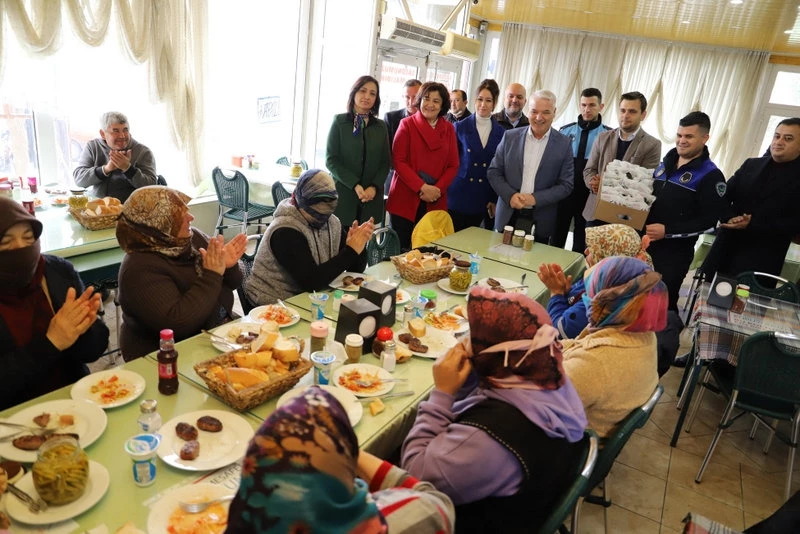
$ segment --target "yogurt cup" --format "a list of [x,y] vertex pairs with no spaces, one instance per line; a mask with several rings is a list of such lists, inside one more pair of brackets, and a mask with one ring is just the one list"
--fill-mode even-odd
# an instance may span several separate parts
[[133,463],[132,470],[134,481],[137,486],[145,487],[154,483],[156,476],[156,463],[155,458],[157,450],[161,440],[161,436],[157,434],[139,434],[127,440],[124,447],[125,452],[129,454]]

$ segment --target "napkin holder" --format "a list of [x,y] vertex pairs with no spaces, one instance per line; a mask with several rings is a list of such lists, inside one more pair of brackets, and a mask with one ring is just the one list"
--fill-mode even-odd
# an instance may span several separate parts
[[362,353],[366,353],[371,352],[372,343],[377,331],[381,313],[381,309],[377,306],[368,300],[363,298],[359,298],[353,301],[341,302],[334,339],[340,343],[344,344],[346,336],[353,333],[361,335],[364,340]]
[[381,327],[385,326],[392,327],[396,320],[396,311],[395,311],[397,288],[393,286],[378,280],[364,281],[359,289],[358,296],[367,300],[374,304],[380,309],[379,326]]
[[709,305],[725,309],[730,309],[733,305],[737,283],[736,279],[716,274],[711,284],[707,301]]

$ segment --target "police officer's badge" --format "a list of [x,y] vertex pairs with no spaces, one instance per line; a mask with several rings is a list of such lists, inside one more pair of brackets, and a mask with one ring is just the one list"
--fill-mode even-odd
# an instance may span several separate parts
[[727,184],[724,182],[720,182],[716,184],[716,191],[719,196],[720,197],[724,197],[724,196],[726,192]]
[[685,184],[691,181],[692,177],[692,173],[690,172],[686,172],[681,175],[679,179],[680,183]]

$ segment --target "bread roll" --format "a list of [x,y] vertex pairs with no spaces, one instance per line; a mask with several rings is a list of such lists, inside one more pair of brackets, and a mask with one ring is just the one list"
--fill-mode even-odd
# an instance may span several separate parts
[[426,332],[426,324],[421,318],[417,317],[408,322],[408,327],[410,332],[414,337],[421,338],[425,336]]
[[412,352],[408,349],[400,345],[396,345],[396,363],[404,363],[409,360],[412,356]]
[[414,260],[418,260],[422,258],[422,253],[418,250],[416,249],[411,251],[406,254],[405,258],[407,262],[410,262]]
[[430,270],[439,267],[439,265],[436,259],[434,258],[424,258],[421,262],[422,268],[425,270]]
[[280,361],[287,364],[299,360],[299,351],[297,345],[293,341],[283,338],[278,338],[273,345],[273,356]]
[[273,348],[276,342],[280,338],[280,334],[276,331],[264,331],[263,326],[260,335],[251,344],[251,348],[254,352],[269,351]]
[[269,381],[269,375],[264,371],[258,369],[248,368],[236,368],[232,367],[225,370],[226,377],[229,384],[234,385],[238,384],[244,388],[250,387]]
[[384,411],[385,407],[384,403],[379,399],[377,398],[372,401],[369,404],[370,413],[374,416],[383,411]]

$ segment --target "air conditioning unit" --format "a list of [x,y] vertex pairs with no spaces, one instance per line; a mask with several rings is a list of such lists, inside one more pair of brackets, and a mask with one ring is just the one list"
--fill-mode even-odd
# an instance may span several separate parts
[[381,32],[381,38],[391,41],[398,44],[419,48],[438,53],[445,43],[446,33],[441,31],[398,18],[387,17],[382,21]]
[[469,61],[476,61],[480,55],[481,41],[462,36],[451,31],[447,31],[445,42],[441,49],[440,53],[444,56],[450,56]]

